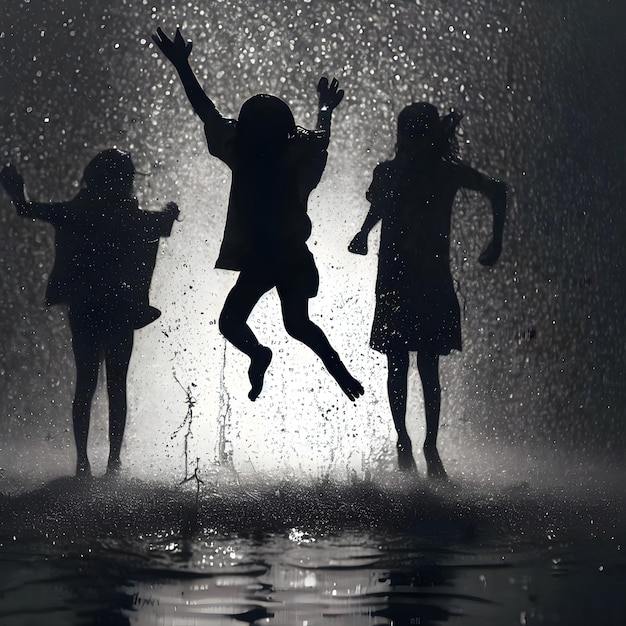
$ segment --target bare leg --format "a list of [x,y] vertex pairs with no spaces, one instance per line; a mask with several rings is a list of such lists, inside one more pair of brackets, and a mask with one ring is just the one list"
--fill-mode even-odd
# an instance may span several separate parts
[[423,389],[426,425],[426,435],[423,449],[427,465],[427,470],[429,477],[438,478],[448,478],[437,449],[437,440],[440,416],[441,392],[438,367],[439,355],[427,353],[418,353],[418,367]]
[[132,328],[115,334],[115,336],[107,341],[105,353],[107,380],[107,387],[109,403],[109,440],[110,450],[106,473],[117,472],[121,467],[120,457],[127,416],[127,376],[134,338]]
[[332,347],[322,330],[310,320],[308,310],[308,298],[295,292],[287,292],[279,290],[284,323],[287,332],[294,338],[308,346],[320,358],[331,375],[352,402],[364,393],[362,385],[348,371],[337,353]]
[[399,469],[403,471],[416,471],[416,466],[412,454],[412,445],[406,427],[407,381],[409,361],[409,356],[408,352],[387,352],[388,368],[387,387],[390,407],[395,427],[398,435],[397,448]]
[[97,383],[99,364],[99,345],[95,340],[72,325],[72,344],[76,368],[76,381],[75,392],[72,409],[73,427],[77,455],[76,476],[91,476],[91,470],[87,452],[87,448],[90,420],[90,410]]
[[271,349],[261,345],[247,323],[248,318],[261,296],[273,286],[262,280],[257,276],[242,271],[235,285],[228,295],[220,315],[219,326],[221,332],[227,340],[251,359],[251,363],[248,372],[251,387],[248,397],[254,401],[259,395],[263,386],[264,375],[270,363],[272,356]]

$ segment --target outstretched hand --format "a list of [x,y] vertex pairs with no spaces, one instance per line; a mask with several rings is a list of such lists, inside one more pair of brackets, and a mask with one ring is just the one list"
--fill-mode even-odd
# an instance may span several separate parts
[[152,40],[163,53],[172,63],[176,67],[186,62],[190,54],[193,45],[191,41],[185,41],[179,29],[177,29],[173,40],[169,39],[159,26],[156,34],[152,35]]
[[363,255],[367,255],[368,251],[368,244],[367,235],[363,231],[359,231],[354,237],[350,243],[348,247],[349,252],[356,254]]
[[317,88],[319,95],[319,109],[330,109],[330,111],[334,110],[342,100],[344,96],[344,90],[338,89],[339,82],[334,77],[329,85],[327,77],[322,77],[319,81]]
[[480,255],[478,259],[479,263],[484,266],[490,267],[494,265],[498,260],[500,256],[502,249],[502,243],[492,240],[482,253]]
[[23,178],[19,173],[15,165],[9,164],[4,167],[0,172],[0,183],[12,199],[22,199],[24,196],[24,182]]

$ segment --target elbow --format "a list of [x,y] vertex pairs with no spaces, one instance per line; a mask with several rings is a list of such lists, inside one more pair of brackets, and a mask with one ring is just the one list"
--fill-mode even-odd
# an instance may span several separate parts
[[508,187],[506,183],[505,182],[501,182],[500,184],[500,188],[499,192],[500,196],[500,202],[501,202],[503,206],[503,210],[506,210],[507,205]]
[[506,182],[494,179],[492,182],[492,186],[490,194],[490,198],[493,203],[504,208],[507,202],[508,186]]
[[506,196],[508,189],[507,182],[497,179],[492,179],[492,194],[498,196]]
[[314,132],[308,131],[304,131],[306,132],[311,141],[315,141],[317,146],[321,150],[327,150],[329,146],[331,133],[330,129],[330,125],[321,124],[319,120],[316,128]]
[[18,214],[23,217],[31,217],[30,203],[22,202],[17,200],[13,200]]
[[330,131],[328,130],[324,130],[326,131],[322,131],[322,135],[319,143],[319,147],[320,151],[327,151],[330,143]]

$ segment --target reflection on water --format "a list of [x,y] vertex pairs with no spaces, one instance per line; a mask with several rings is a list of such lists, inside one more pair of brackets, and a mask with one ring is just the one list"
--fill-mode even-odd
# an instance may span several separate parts
[[386,484],[360,483],[355,485],[263,483],[204,489],[197,500],[195,490],[145,484],[137,481],[78,483],[69,479],[58,480],[36,491],[21,491],[3,495],[0,517],[0,623],[17,624],[155,624],[225,624],[234,623],[299,625],[340,624],[372,626],[451,623],[474,624],[621,624],[626,612],[626,604],[620,591],[626,569],[622,548],[625,532],[622,501],[607,493],[540,492],[524,484],[495,490],[468,484],[434,488],[391,476]]

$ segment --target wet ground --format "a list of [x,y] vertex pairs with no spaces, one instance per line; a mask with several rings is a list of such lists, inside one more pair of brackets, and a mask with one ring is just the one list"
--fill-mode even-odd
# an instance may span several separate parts
[[369,626],[454,623],[463,624],[622,624],[626,616],[623,500],[601,489],[540,490],[525,483],[500,487],[465,483],[437,485],[391,473],[386,481],[345,484],[329,482],[300,483],[272,481],[220,484],[157,485],[133,480],[122,481],[58,479],[38,489],[4,494],[0,516],[0,622],[11,624],[267,624],[302,625],[329,624]]

